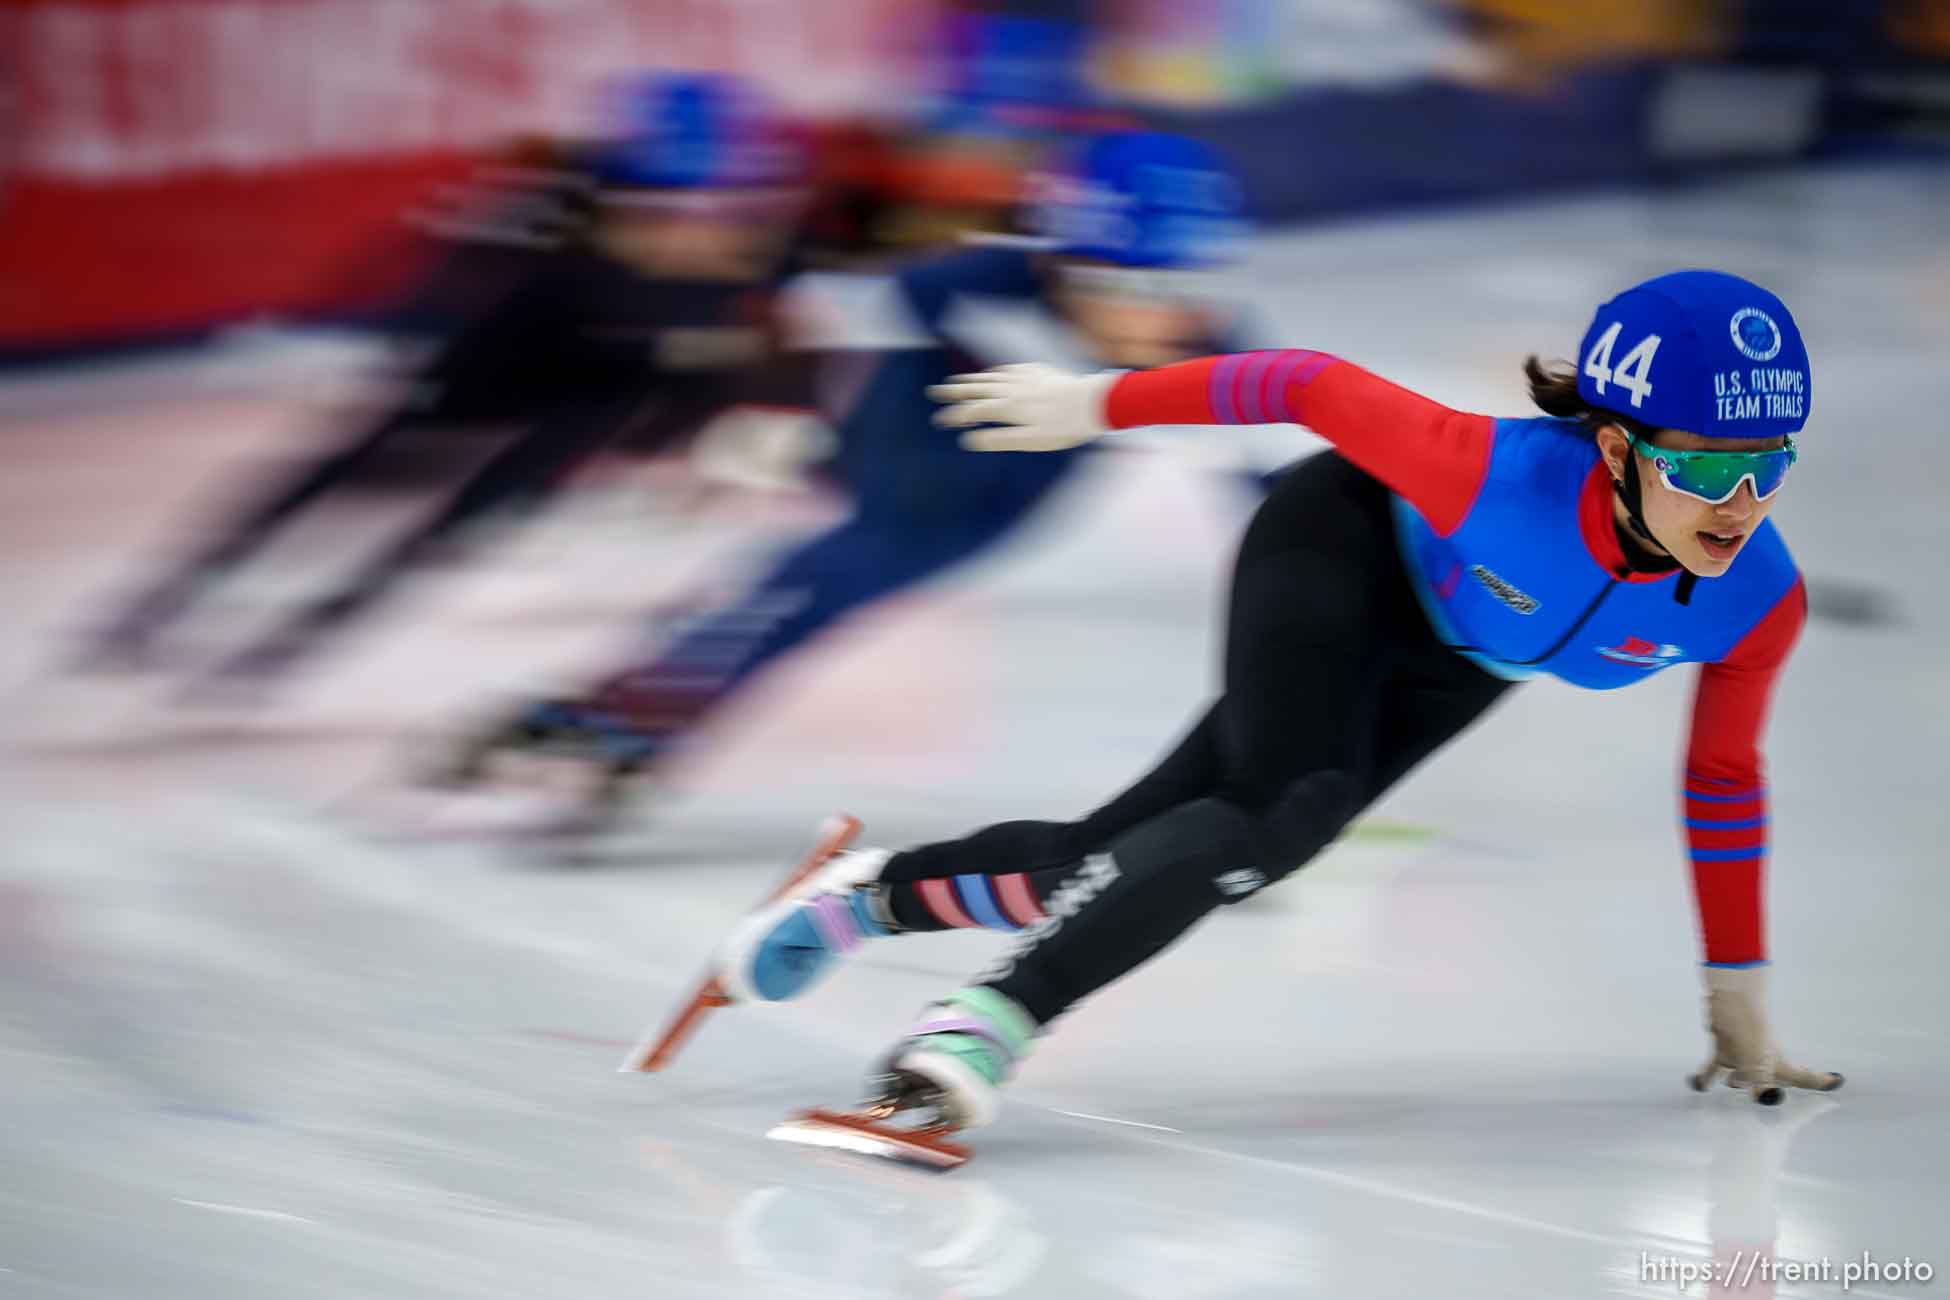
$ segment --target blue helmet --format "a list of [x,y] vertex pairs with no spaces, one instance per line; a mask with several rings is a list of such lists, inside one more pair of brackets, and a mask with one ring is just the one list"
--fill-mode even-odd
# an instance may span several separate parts
[[1057,254],[1137,267],[1201,267],[1227,260],[1246,229],[1240,184],[1217,153],[1197,141],[1167,133],[1133,131],[1102,134],[1086,142],[1067,167],[1031,178],[1030,221],[1042,244]]
[[1578,354],[1578,392],[1588,403],[1657,427],[1679,429],[1710,438],[1753,439],[1789,435],[1804,427],[1812,399],[1809,357],[1796,322],[1781,299],[1747,279],[1715,270],[1686,270],[1659,276],[1628,289],[1599,307]]
[[597,181],[609,186],[681,189],[756,187],[786,184],[799,177],[804,160],[776,114],[758,94],[738,80],[725,76],[657,73],[630,79],[617,90],[611,109],[615,137],[597,155],[594,168]]

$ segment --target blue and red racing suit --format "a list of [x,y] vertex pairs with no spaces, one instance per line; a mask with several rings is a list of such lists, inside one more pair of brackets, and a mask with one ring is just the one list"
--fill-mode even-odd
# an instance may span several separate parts
[[1592,690],[1624,687],[1678,663],[1700,663],[1681,801],[1707,963],[1744,966],[1765,961],[1762,885],[1767,847],[1768,809],[1760,742],[1775,681],[1805,622],[1806,594],[1800,574],[1772,522],[1763,521],[1725,576],[1697,583],[1677,570],[1646,574],[1629,568],[1614,525],[1613,484],[1594,441],[1575,420],[1499,419],[1451,410],[1326,353],[1284,349],[1213,357],[1121,377],[1106,398],[1106,420],[1114,428],[1159,424],[1303,424],[1393,492],[1402,562],[1437,635],[1492,673],[1512,678],[1544,673]]

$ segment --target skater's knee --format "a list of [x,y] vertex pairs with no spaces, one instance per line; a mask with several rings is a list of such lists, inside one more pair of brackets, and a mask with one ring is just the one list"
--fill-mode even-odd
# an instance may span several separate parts
[[1359,807],[1358,786],[1347,773],[1333,769],[1314,772],[1291,783],[1274,802],[1259,808],[1221,797],[1192,801],[1122,838],[1113,849],[1121,869],[1134,875],[1161,869],[1209,883],[1219,902],[1237,902],[1304,865],[1337,836]]
[[1136,882],[1151,879],[1169,880],[1186,905],[1196,901],[1204,906],[1231,901],[1250,893],[1268,881],[1258,818],[1238,804],[1218,797],[1190,801],[1118,838],[1111,850],[1120,874]]
[[1255,865],[1265,872],[1269,881],[1281,879],[1306,864],[1336,838],[1360,809],[1361,787],[1351,774],[1341,769],[1322,769],[1307,774],[1291,782],[1272,803],[1263,808],[1254,819]]

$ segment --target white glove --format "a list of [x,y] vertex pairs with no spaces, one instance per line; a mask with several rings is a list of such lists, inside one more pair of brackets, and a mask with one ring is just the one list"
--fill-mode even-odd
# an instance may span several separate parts
[[933,421],[946,429],[992,424],[999,427],[972,429],[960,439],[965,448],[983,451],[1047,451],[1071,448],[1096,439],[1110,431],[1104,415],[1108,391],[1123,372],[1109,371],[1080,376],[1043,363],[1019,363],[994,368],[980,373],[957,375],[927,389],[929,397],[944,404]]
[[1765,1011],[1765,967],[1728,968],[1702,967],[1706,993],[1706,1023],[1714,1041],[1713,1051],[1703,1068],[1688,1079],[1696,1091],[1706,1091],[1725,1072],[1727,1087],[1748,1089],[1761,1105],[1777,1105],[1784,1097],[1783,1087],[1795,1087],[1830,1093],[1843,1085],[1842,1074],[1804,1069],[1782,1059],[1769,1031]]

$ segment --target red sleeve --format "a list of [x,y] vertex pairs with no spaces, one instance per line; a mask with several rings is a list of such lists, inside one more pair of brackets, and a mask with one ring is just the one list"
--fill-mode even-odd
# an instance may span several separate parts
[[1706,960],[1709,964],[1742,965],[1766,961],[1763,886],[1767,850],[1768,800],[1760,744],[1776,680],[1807,618],[1805,586],[1799,580],[1721,661],[1702,666],[1696,691],[1683,791],[1683,816]]
[[1491,417],[1461,413],[1408,391],[1329,354],[1300,350],[1277,350],[1216,356],[1126,375],[1113,386],[1106,401],[1106,418],[1113,429],[1161,424],[1232,424],[1297,423],[1317,431],[1348,459],[1414,505],[1440,534],[1452,533],[1467,514],[1487,474],[1494,427]]

